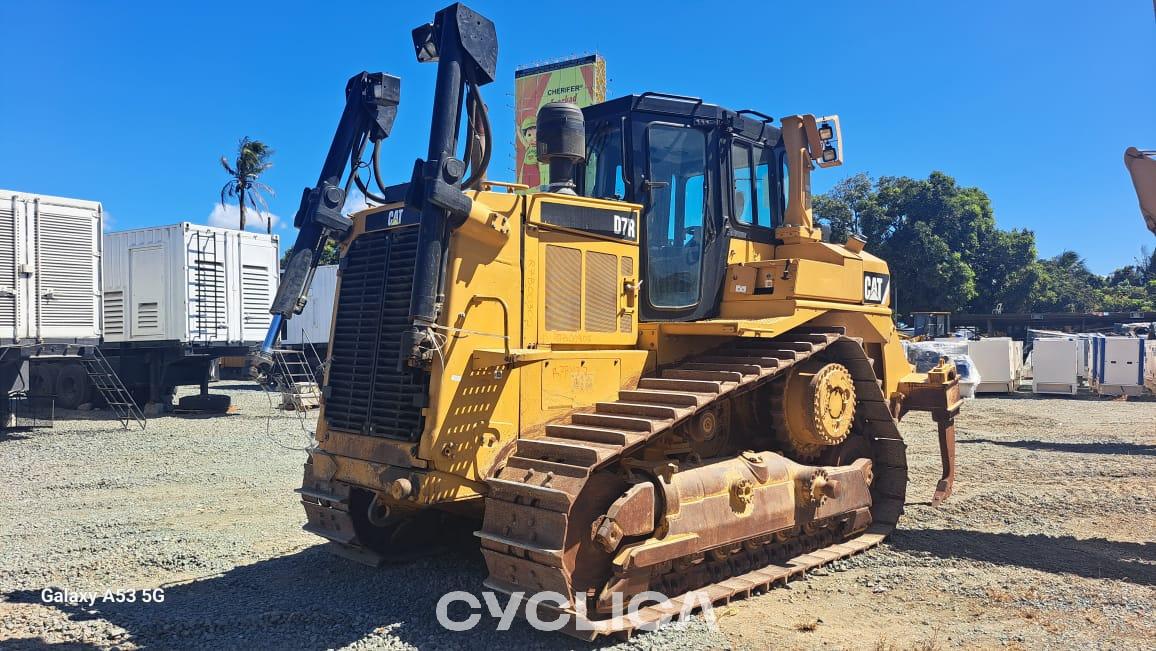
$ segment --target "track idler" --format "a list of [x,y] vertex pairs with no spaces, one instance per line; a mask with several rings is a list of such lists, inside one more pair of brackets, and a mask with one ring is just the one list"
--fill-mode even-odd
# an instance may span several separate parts
[[866,529],[870,523],[872,461],[861,458],[846,466],[818,467],[799,464],[772,452],[745,452],[735,457],[711,461],[671,472],[659,471],[628,489],[593,525],[594,542],[611,555],[613,575],[598,599],[598,611],[610,606],[613,592],[629,595],[651,589],[651,580],[669,572],[673,563],[691,564],[709,557],[715,559],[814,532],[816,527],[838,522],[840,538]]

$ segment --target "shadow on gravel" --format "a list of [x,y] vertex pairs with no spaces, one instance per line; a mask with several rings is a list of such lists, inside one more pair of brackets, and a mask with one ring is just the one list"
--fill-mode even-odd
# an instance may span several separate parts
[[42,637],[19,638],[0,640],[0,650],[7,651],[29,651],[43,649],[52,649],[56,651],[93,651],[106,648],[86,643],[70,642],[51,642]]
[[1068,536],[1023,535],[962,530],[899,530],[891,536],[890,543],[894,549],[916,552],[925,552],[941,558],[965,558],[1001,565],[1012,565],[1056,574],[1069,573],[1084,577],[1121,580],[1142,585],[1156,585],[1156,545],[1106,540],[1102,538],[1080,539]]
[[1018,441],[1004,441],[980,438],[981,439],[960,439],[957,443],[964,444],[986,443],[994,445],[1038,451],[1050,451],[1089,454],[1135,455],[1156,456],[1156,445],[1113,442],[1074,443],[1062,442],[1052,442],[1036,440]]
[[[497,631],[498,620],[487,615],[484,601],[478,611],[460,603],[448,610],[452,620],[463,621],[476,611],[482,615],[475,629],[457,633],[440,627],[435,614],[438,601],[446,593],[457,590],[479,595],[486,572],[480,553],[459,551],[406,564],[371,568],[331,555],[321,544],[288,555],[248,565],[189,583],[165,587],[164,603],[99,603],[94,607],[56,605],[74,621],[103,619],[126,630],[132,643],[146,648],[169,649],[210,648],[305,649],[337,648],[368,637],[379,646],[396,647],[382,638],[393,638],[420,648],[597,648],[557,632],[538,632],[517,618],[508,631]],[[4,595],[9,602],[40,603],[40,590],[21,590]],[[498,604],[505,608],[508,599],[499,595]]]
[[210,391],[216,390],[239,391],[264,391],[261,385],[255,382],[225,383],[228,381],[222,381],[209,384]]
[[31,438],[26,430],[25,431],[17,430],[10,430],[8,431],[0,431],[0,443],[11,441],[25,440]]

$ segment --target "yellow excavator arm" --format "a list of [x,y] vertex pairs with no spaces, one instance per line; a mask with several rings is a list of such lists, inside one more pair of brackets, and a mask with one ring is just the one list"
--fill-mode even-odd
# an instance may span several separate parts
[[1156,150],[1141,150],[1131,146],[1125,152],[1124,161],[1134,184],[1142,214],[1148,229],[1156,235],[1156,157]]

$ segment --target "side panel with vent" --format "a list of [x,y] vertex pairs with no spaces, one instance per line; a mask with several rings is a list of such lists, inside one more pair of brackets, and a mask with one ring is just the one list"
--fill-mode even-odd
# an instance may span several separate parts
[[527,273],[538,273],[538,280],[527,285],[537,287],[540,320],[537,326],[539,344],[562,344],[632,346],[637,340],[636,313],[634,295],[629,289],[636,281],[637,246],[632,243],[607,241],[567,232],[552,232],[543,228],[539,232],[538,262],[527,266]]
[[40,290],[42,294],[40,324],[42,336],[47,338],[60,337],[71,338],[78,329],[99,335],[99,313],[100,294],[99,273],[99,218],[89,206],[61,205],[41,200],[36,216],[38,229],[37,240],[40,268]]
[[240,311],[242,338],[246,341],[261,341],[265,335],[271,318],[269,308],[277,288],[277,266],[276,245],[267,240],[256,240],[242,239],[240,243]]

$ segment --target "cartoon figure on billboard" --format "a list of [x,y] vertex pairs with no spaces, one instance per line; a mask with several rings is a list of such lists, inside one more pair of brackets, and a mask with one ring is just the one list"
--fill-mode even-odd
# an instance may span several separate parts
[[536,116],[524,117],[518,127],[518,134],[519,150],[523,153],[518,163],[517,176],[518,182],[533,186],[541,185],[541,177],[536,152]]

